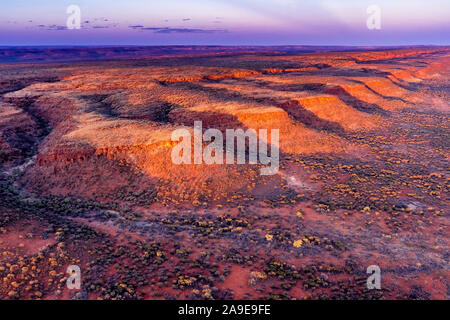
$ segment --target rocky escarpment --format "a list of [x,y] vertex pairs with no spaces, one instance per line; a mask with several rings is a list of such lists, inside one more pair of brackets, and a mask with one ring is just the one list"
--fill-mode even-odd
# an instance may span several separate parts
[[[433,108],[428,97],[418,93],[423,79],[438,79],[440,71],[445,73],[448,53],[430,51],[399,50],[390,52],[372,52],[310,54],[286,56],[281,63],[276,56],[262,56],[259,62],[246,55],[240,56],[242,67],[223,67],[231,56],[219,59],[202,57],[201,66],[192,66],[181,59],[169,61],[166,67],[159,59],[140,67],[125,61],[111,65],[102,63],[96,65],[85,63],[76,68],[66,69],[64,75],[54,81],[32,81],[14,91],[3,94],[1,141],[3,158],[26,157],[37,155],[35,164],[28,168],[22,179],[23,187],[45,193],[81,195],[87,197],[110,197],[120,190],[128,192],[151,190],[164,202],[194,201],[199,202],[229,197],[238,192],[250,197],[257,195],[267,195],[273,191],[263,187],[269,180],[277,184],[281,193],[290,191],[283,187],[283,176],[279,174],[268,180],[259,176],[260,165],[174,165],[170,157],[174,142],[170,141],[173,130],[182,127],[192,130],[194,121],[202,121],[203,129],[216,128],[223,132],[227,129],[280,129],[280,156],[289,158],[317,154],[339,154],[345,157],[368,151],[353,137],[390,125],[390,113],[417,108]],[[395,61],[407,56],[411,66],[407,67]],[[424,53],[430,61],[422,61]]]

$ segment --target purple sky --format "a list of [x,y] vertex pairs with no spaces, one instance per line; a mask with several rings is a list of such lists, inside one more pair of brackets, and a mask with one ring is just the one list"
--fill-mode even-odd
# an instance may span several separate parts
[[[168,0],[161,1],[141,0],[114,1],[98,0],[44,0],[38,1],[26,0],[0,1],[0,45],[173,45],[177,44],[250,45],[403,45],[427,44],[450,45],[450,0],[381,0],[377,1],[355,0]],[[67,7],[72,4],[79,6],[81,13],[81,29],[67,30]],[[380,9],[381,30],[369,30],[366,23],[369,16],[366,9],[375,3]]]

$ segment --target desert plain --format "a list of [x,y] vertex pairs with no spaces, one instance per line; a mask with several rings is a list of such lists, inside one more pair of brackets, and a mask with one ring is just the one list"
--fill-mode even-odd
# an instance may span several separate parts
[[[0,299],[449,299],[449,249],[450,47],[421,47],[396,48],[202,47],[32,49],[0,48]],[[276,175],[260,176],[261,164],[173,164],[171,133],[180,127],[192,130],[194,121],[202,121],[204,129],[279,129],[280,167]],[[71,291],[66,285],[68,265],[79,265],[81,272],[81,289]],[[381,268],[381,289],[368,289],[366,269],[373,264]]]

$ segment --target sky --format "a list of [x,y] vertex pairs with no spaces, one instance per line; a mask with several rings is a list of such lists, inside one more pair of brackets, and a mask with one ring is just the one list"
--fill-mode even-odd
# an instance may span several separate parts
[[[246,0],[114,0],[0,0],[0,46],[32,45],[361,45],[366,46],[389,45],[450,45],[450,1],[446,0]],[[67,20],[72,17],[66,10],[71,4],[80,8],[80,29],[67,28]],[[375,21],[379,11],[379,29],[368,28],[367,20]],[[376,9],[375,16],[369,7],[374,5]]]

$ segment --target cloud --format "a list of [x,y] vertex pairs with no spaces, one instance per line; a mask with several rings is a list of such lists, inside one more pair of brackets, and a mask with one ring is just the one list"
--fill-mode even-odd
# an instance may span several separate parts
[[54,30],[56,31],[67,30],[69,29],[65,26],[52,24],[53,25],[44,25],[40,24],[42,25],[37,26],[41,28],[46,28],[46,30]]
[[145,27],[141,25],[133,25],[128,27],[135,30],[139,30],[152,31],[156,33],[170,34],[171,33],[207,33],[222,32],[226,32],[226,30],[218,29],[209,29],[187,28],[183,28],[161,27]]
[[[39,27],[37,28],[53,31],[58,31],[69,30],[66,26],[53,24],[48,25],[40,24],[36,26]],[[86,21],[83,23],[87,25],[82,27],[82,28],[89,29],[106,29],[114,27],[117,27],[117,24],[103,25],[90,25],[89,27],[89,21]],[[140,26],[136,26],[134,27],[138,27]]]
[[161,28],[158,30],[156,30],[156,33],[208,33],[217,32],[218,30],[197,29],[184,28]]

